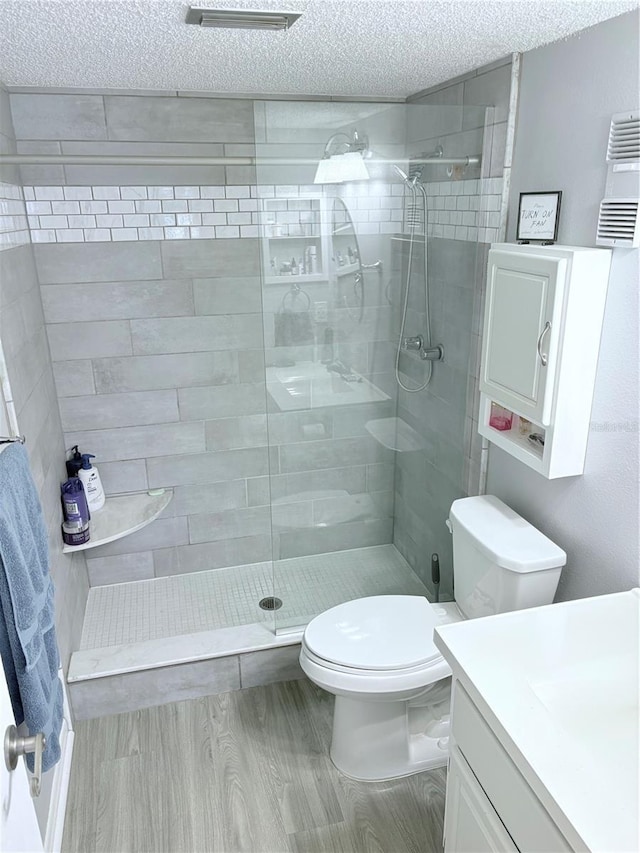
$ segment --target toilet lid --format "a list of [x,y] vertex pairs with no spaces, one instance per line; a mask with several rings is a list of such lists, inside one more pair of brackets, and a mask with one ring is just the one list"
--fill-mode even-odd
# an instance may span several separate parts
[[384,595],[353,600],[327,610],[311,621],[304,632],[304,642],[309,650],[322,659],[356,669],[381,670],[403,669],[426,663],[442,656],[433,643],[433,630],[437,623],[433,609],[425,598],[420,596]]

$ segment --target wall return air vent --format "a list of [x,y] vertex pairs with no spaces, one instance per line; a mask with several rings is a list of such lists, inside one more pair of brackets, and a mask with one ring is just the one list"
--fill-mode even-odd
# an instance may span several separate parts
[[609,198],[602,200],[600,207],[596,244],[604,246],[634,248],[640,246],[640,204],[637,199],[617,199]]
[[637,248],[640,244],[640,114],[636,112],[614,114],[611,120],[606,159],[608,164],[605,196],[600,205],[596,241],[597,245],[625,248]]

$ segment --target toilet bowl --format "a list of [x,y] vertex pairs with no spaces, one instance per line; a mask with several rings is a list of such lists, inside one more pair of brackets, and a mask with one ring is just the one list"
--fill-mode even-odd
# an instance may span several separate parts
[[422,596],[388,595],[359,599],[334,607],[312,620],[303,637],[300,658],[302,669],[312,681],[335,696],[331,758],[336,767],[346,775],[359,780],[380,780],[398,777],[444,765],[447,760],[450,668],[433,643],[433,627],[462,619],[454,604],[432,605]]
[[304,631],[299,662],[304,672],[317,685],[335,695],[333,729],[330,756],[336,767],[348,777],[370,781],[396,778],[445,765],[448,759],[450,668],[432,641],[435,626],[465,619],[551,603],[567,554],[494,496],[480,496],[454,501],[450,512],[454,559],[457,602],[431,604],[422,596],[382,595],[353,600],[329,609],[312,620]]

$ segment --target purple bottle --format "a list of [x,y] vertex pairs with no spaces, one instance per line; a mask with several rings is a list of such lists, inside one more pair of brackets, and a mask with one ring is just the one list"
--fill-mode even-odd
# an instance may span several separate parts
[[90,537],[89,523],[90,515],[83,485],[78,477],[72,477],[61,485],[61,495],[64,517],[62,528],[62,535],[66,545],[81,545],[89,541]]

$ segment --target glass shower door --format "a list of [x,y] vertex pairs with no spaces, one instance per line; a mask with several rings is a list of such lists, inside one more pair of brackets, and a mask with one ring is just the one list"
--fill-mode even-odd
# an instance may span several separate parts
[[[277,631],[296,631],[320,612],[346,600],[376,594],[411,594],[433,596],[429,588],[430,543],[417,555],[415,521],[421,514],[420,504],[411,505],[411,495],[437,506],[437,499],[422,482],[438,451],[433,435],[433,412],[440,404],[429,392],[405,394],[396,381],[396,352],[407,281],[407,204],[412,196],[390,164],[407,168],[408,140],[412,132],[406,105],[274,102],[256,104],[257,177],[261,222],[262,268],[269,469],[259,500],[270,503]],[[369,180],[317,185],[313,178],[328,140],[337,135],[350,140],[356,131],[359,139],[369,137],[373,156],[368,162]],[[407,333],[418,334],[424,319],[424,285],[419,284],[424,265],[428,221],[426,216],[415,242]],[[425,376],[424,363],[403,354],[398,367],[410,386]],[[439,284],[432,307],[435,334],[445,334],[441,319],[444,295]],[[467,381],[468,369],[455,375],[445,369],[435,386],[441,395],[447,382]],[[445,518],[423,519],[432,531]],[[459,440],[452,424],[452,443]],[[398,501],[405,514],[397,518]],[[460,497],[465,491],[454,483]]]

